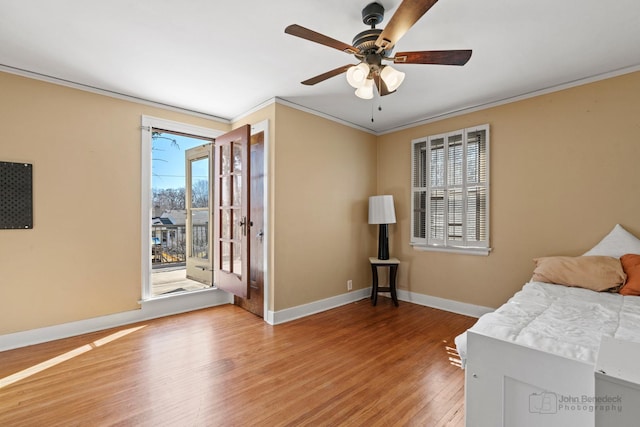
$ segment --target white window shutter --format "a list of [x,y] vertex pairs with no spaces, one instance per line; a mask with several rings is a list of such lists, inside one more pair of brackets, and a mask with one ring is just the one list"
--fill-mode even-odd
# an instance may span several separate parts
[[435,248],[476,249],[489,247],[489,125],[481,126],[432,136],[412,141],[412,244]]
[[426,165],[427,160],[426,155],[426,140],[416,140],[412,142],[412,186],[411,211],[412,215],[411,220],[412,227],[411,244],[425,244],[426,242]]

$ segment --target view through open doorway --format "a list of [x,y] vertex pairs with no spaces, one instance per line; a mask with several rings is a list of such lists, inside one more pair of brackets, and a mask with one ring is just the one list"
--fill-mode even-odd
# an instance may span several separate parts
[[[152,159],[151,196],[152,217],[151,222],[151,296],[155,297],[203,289],[213,286],[187,277],[186,261],[188,256],[187,239],[187,232],[191,232],[192,246],[196,244],[208,246],[209,219],[207,215],[192,218],[191,229],[187,230],[187,163],[185,159],[185,153],[192,148],[213,142],[213,139],[198,137],[154,128],[152,132],[151,161]],[[190,163],[190,184],[192,202],[202,205],[209,203],[209,161],[196,161]]]

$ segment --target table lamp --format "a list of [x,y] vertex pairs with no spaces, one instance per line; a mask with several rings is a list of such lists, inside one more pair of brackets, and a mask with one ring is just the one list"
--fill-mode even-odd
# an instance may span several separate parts
[[379,224],[378,259],[385,260],[389,260],[388,233],[388,225],[396,222],[395,212],[392,195],[369,196],[369,224]]

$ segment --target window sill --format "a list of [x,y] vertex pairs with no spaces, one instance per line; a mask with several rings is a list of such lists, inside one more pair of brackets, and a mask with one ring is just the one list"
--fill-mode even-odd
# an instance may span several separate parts
[[217,287],[211,286],[206,288],[190,290],[188,291],[174,292],[163,294],[155,295],[151,295],[138,301],[139,304],[149,303],[150,302],[168,299],[183,299],[189,295],[198,294],[202,297],[203,294],[215,293],[219,291]]
[[417,244],[412,244],[413,250],[432,252],[439,252],[461,254],[483,256],[488,256],[492,250],[492,248],[481,248],[475,247],[471,248],[463,247],[456,247],[434,246],[429,246]]

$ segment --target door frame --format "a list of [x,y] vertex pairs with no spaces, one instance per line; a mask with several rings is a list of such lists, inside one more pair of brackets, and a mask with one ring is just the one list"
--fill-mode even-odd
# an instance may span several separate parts
[[269,262],[271,250],[270,204],[269,203],[270,198],[269,187],[270,178],[269,159],[269,149],[270,145],[269,130],[269,120],[266,119],[251,126],[251,135],[262,132],[264,133],[263,154],[263,223],[264,227],[263,246],[263,320],[270,324],[274,324],[274,312],[269,310],[269,304],[271,297],[270,265]]
[[[151,157],[152,137],[151,129],[155,128],[211,138],[216,138],[226,132],[222,131],[146,115],[141,115],[141,122],[141,261],[141,302],[160,299],[176,301],[176,306],[180,305],[178,301],[195,293],[206,292],[221,292],[214,287],[188,293],[178,293],[169,297],[152,297],[151,292],[151,219],[152,215],[151,192],[152,156]],[[271,298],[270,273],[271,234],[270,219],[270,198],[269,185],[270,179],[269,156],[270,141],[269,134],[269,120],[266,119],[251,126],[251,134],[260,132],[264,132],[264,189],[263,193],[265,233],[264,238],[264,314],[263,318],[266,323],[274,324],[274,316],[273,311],[269,311],[269,303]]]
[[[152,162],[152,129],[161,129],[214,139],[226,132],[222,131],[150,116],[142,115],[141,120],[141,264],[141,301],[155,300],[161,298],[176,299],[188,294],[178,293],[169,297],[165,296],[153,296],[151,290],[151,234],[152,207],[151,202]],[[212,287],[201,291],[193,292],[204,292],[211,291]]]

